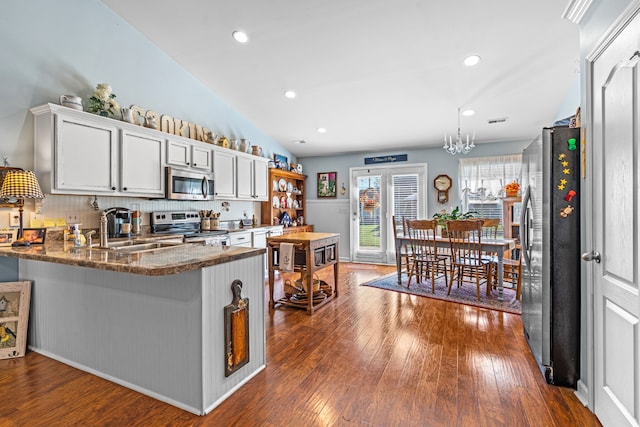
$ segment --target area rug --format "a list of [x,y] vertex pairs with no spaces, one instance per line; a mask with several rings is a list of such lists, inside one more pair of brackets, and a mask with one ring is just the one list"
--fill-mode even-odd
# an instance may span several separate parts
[[457,280],[453,286],[450,295],[447,295],[447,287],[443,277],[437,278],[435,286],[435,293],[432,292],[430,280],[424,280],[420,283],[416,283],[415,276],[412,280],[410,287],[407,287],[408,275],[402,274],[402,284],[398,284],[397,279],[397,273],[393,273],[386,276],[363,283],[359,286],[365,286],[405,293],[463,304],[516,314],[521,314],[521,302],[515,299],[515,291],[508,289],[504,289],[504,301],[498,301],[497,289],[495,290],[487,297],[485,287],[481,286],[481,301],[477,300],[476,288],[475,283],[464,282],[462,286],[457,287]]

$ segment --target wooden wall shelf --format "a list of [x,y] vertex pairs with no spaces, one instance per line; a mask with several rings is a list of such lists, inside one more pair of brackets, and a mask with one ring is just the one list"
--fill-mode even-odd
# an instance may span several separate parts
[[[268,196],[268,201],[261,203],[261,223],[275,225],[277,217],[278,221],[284,212],[287,212],[292,221],[292,227],[284,227],[283,232],[287,234],[298,232],[313,232],[313,226],[306,223],[307,219],[306,210],[306,176],[295,172],[286,171],[279,169],[273,168],[269,170],[269,178],[267,184],[269,189]],[[293,225],[298,224],[297,219],[301,217],[304,219],[302,225]]]

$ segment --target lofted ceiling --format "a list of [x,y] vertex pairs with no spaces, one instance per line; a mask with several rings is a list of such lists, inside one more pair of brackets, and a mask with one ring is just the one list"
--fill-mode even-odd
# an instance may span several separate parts
[[[474,116],[461,118],[462,133],[476,133],[476,143],[531,139],[556,119],[559,109],[579,77],[579,27],[561,18],[567,3],[561,0],[492,0],[485,2],[466,0],[336,0],[314,1],[286,0],[191,0],[171,1],[143,0],[102,0],[107,5],[245,117],[298,157],[337,154],[342,152],[379,151],[442,145],[443,135],[456,133],[459,107],[476,111]],[[230,35],[240,28],[251,38],[247,44],[238,44]],[[474,67],[463,66],[463,59],[472,54],[481,55],[482,61]],[[295,90],[297,97],[290,100],[283,95],[285,90]],[[509,117],[505,123],[488,124],[488,120]],[[319,126],[327,129],[326,134],[317,133]]]

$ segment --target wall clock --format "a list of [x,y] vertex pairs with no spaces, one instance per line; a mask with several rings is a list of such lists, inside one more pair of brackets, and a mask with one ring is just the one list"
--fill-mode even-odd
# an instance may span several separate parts
[[452,180],[447,174],[442,174],[437,176],[434,180],[434,186],[437,191],[437,201],[442,204],[448,203],[449,199],[449,191],[452,185]]

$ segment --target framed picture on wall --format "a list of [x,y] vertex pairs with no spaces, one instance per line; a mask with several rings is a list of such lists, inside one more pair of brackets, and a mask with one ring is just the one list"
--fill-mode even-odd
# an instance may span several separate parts
[[317,198],[336,198],[336,190],[337,172],[322,172],[317,174]]
[[276,168],[285,170],[289,170],[288,163],[288,158],[285,156],[277,154],[274,154],[274,158],[275,166]]

